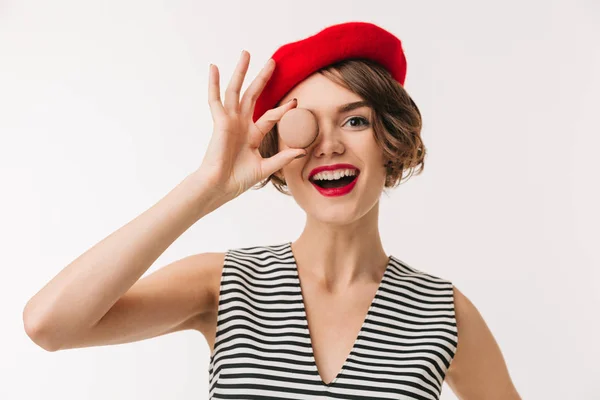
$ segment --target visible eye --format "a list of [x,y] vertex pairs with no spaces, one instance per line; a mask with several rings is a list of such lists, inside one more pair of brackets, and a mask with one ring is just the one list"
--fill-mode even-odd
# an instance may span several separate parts
[[[351,121],[355,120],[362,121],[362,125],[364,126],[368,126],[370,125],[369,120],[363,117],[350,117],[346,122],[346,124]],[[360,125],[352,125],[355,126],[362,126]]]

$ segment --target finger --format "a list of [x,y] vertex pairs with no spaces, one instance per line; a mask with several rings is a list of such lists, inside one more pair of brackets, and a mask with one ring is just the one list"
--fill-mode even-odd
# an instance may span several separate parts
[[263,174],[263,179],[267,177],[275,172],[279,170],[291,162],[297,157],[301,155],[306,155],[306,150],[300,149],[294,149],[290,148],[281,151],[274,155],[268,158],[264,158],[261,163],[261,170]]
[[262,141],[265,135],[274,127],[276,123],[280,121],[284,114],[291,109],[297,107],[297,101],[293,99],[275,108],[269,110],[262,115],[256,122],[257,131],[251,133],[249,140],[251,144],[256,144],[257,147]]
[[258,75],[245,92],[240,103],[241,107],[241,112],[244,114],[248,114],[253,115],[256,102],[273,73],[276,63],[271,57],[263,67]]
[[217,66],[211,64],[209,67],[208,100],[209,105],[213,120],[213,122],[224,115],[224,110],[223,106],[221,102],[220,94],[219,73]]
[[239,101],[239,97],[242,85],[248,68],[250,55],[247,51],[243,50],[236,68],[225,93],[225,109],[233,111],[240,112]]

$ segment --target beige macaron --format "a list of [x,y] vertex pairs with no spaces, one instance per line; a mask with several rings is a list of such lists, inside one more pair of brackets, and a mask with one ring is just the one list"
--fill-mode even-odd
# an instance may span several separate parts
[[301,108],[293,108],[285,113],[278,123],[278,132],[283,142],[290,148],[307,148],[316,140],[318,133],[318,126],[316,118],[310,110]]

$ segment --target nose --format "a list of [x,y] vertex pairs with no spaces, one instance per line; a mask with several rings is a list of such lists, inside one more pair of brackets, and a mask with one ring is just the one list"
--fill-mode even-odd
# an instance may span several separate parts
[[335,126],[326,127],[322,124],[318,124],[318,133],[316,138],[312,145],[307,148],[307,152],[312,152],[314,156],[319,157],[329,156],[335,154],[344,154],[345,148],[342,138]]

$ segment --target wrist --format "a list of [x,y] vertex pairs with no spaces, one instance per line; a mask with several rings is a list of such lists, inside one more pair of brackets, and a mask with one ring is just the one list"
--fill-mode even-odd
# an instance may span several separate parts
[[232,198],[217,184],[217,180],[210,175],[201,170],[195,170],[195,171],[186,176],[183,183],[188,186],[193,193],[198,202],[202,204],[217,204],[215,208],[225,203]]

